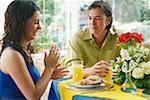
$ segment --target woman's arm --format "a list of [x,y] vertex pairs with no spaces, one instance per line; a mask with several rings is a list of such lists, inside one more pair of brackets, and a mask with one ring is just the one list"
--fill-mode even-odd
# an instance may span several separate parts
[[27,67],[24,60],[23,56],[18,52],[12,49],[8,48],[7,49],[3,51],[1,58],[1,65],[4,72],[10,75],[18,87],[26,98],[26,99],[33,100],[39,99],[45,90],[50,80],[54,70],[55,70],[57,63],[59,55],[58,50],[54,47],[52,47],[50,51],[50,54],[46,55],[45,53],[45,60],[44,58],[45,65],[45,69],[41,77],[37,83],[35,85],[27,69]]

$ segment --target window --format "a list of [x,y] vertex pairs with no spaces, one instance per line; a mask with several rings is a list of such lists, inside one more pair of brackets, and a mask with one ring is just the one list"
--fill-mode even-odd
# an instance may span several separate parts
[[[49,48],[49,45],[53,42],[55,42],[61,50],[61,51],[65,51],[67,49],[67,45],[68,41],[73,33],[74,33],[79,29],[85,26],[87,26],[87,12],[88,6],[95,0],[34,0],[40,8],[41,9],[42,19],[41,23],[42,27],[42,29],[37,36],[37,41],[36,39],[34,43],[33,41],[34,46],[38,49],[44,48],[45,49]],[[145,43],[150,43],[150,1],[148,0],[106,0],[104,1],[108,1],[111,6],[112,4],[113,12],[113,24],[118,30],[125,31],[136,31],[141,32],[145,40]],[[3,15],[7,6],[12,0],[0,0],[0,5],[1,9],[0,16],[0,21],[3,23],[4,21],[4,17]],[[0,25],[0,34],[4,33],[3,30],[3,24],[1,24]]]
[[[50,22],[47,28],[48,30],[48,34],[51,34],[51,39],[56,42],[59,47],[62,50],[66,50],[67,48],[67,43],[71,35],[72,34],[76,32],[79,29],[87,25],[87,12],[88,6],[95,0],[54,0],[54,14],[52,15],[50,15],[50,12],[44,15],[51,16],[53,17],[51,24]],[[150,42],[150,1],[146,0],[120,0],[122,1],[114,0],[106,0],[104,1],[108,1],[111,6],[112,4],[113,16],[113,25],[119,30],[123,32],[128,31],[137,31],[141,33],[142,33],[146,43]],[[49,8],[49,6],[45,6],[45,9]]]

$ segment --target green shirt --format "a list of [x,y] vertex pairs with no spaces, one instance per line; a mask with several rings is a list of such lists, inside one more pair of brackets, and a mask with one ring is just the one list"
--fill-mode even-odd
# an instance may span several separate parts
[[109,32],[108,33],[100,49],[99,47],[98,47],[94,41],[94,38],[92,36],[92,32],[91,34],[87,28],[85,28],[79,31],[80,32],[75,33],[69,42],[69,50],[68,55],[66,59],[66,64],[69,65],[75,60],[79,59],[83,60],[83,65],[86,67],[90,67],[94,65],[96,63],[101,60],[109,60],[114,59],[117,55],[119,51],[119,50],[116,45],[118,37],[117,35],[114,35]]

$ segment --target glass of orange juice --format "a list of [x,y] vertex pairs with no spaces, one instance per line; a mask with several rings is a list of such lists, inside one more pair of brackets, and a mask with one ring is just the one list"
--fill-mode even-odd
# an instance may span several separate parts
[[[112,75],[113,75],[112,66],[112,65],[106,68],[108,68],[109,69],[108,74],[107,73],[105,77],[102,77],[103,81],[107,84],[113,84]],[[106,52],[104,57],[103,60],[104,60],[111,64],[111,61],[114,57],[114,52],[111,50],[107,50],[107,52]]]
[[108,75],[107,73],[105,77],[102,77],[102,78],[104,82],[104,83],[108,84],[112,84],[113,83],[112,78],[113,70],[112,72],[112,67],[111,66],[107,68],[109,69],[108,73]]
[[75,61],[73,61],[72,65],[73,69],[72,78],[73,76],[73,81],[76,82],[77,82],[83,79],[83,62],[79,60]]

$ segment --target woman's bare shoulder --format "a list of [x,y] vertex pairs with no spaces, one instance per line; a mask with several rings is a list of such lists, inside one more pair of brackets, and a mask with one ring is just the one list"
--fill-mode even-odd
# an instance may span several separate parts
[[6,47],[8,48],[4,49],[1,55],[1,59],[4,60],[2,59],[15,58],[16,56],[20,56],[20,53],[14,49],[10,47]]
[[8,69],[12,69],[12,66],[14,68],[21,64],[22,63],[24,63],[24,60],[22,56],[19,52],[12,48],[9,47],[5,49],[4,50],[1,55],[0,62],[0,69],[5,72],[7,73],[8,71]]

